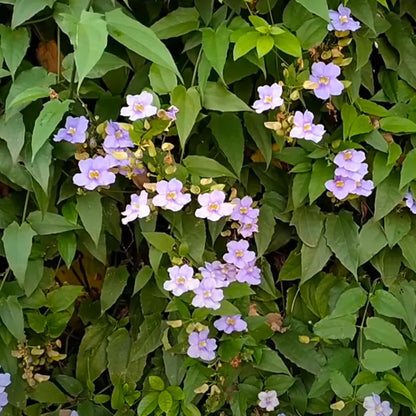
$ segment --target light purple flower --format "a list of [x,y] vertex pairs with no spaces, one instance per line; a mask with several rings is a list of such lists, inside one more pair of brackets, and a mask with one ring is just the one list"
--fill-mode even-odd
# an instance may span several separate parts
[[188,204],[191,200],[191,196],[188,194],[183,194],[182,192],[183,186],[182,182],[174,178],[169,181],[162,180],[156,184],[156,189],[158,193],[153,199],[153,205],[167,209],[173,211],[180,211],[184,205]]
[[294,138],[303,139],[317,143],[322,140],[323,136],[325,132],[324,126],[321,124],[314,125],[313,122],[314,116],[312,112],[307,110],[303,113],[296,110],[294,117],[294,126],[290,132],[290,137]]
[[344,168],[340,168],[340,167],[336,168],[335,173],[336,176],[340,176],[347,177],[351,179],[356,181],[360,181],[368,172],[368,164],[366,163],[361,163],[358,171],[353,172]]
[[230,334],[233,332],[241,332],[247,330],[247,323],[242,319],[240,314],[230,316],[224,316],[220,318],[214,322],[214,327],[219,330],[225,332],[226,334]]
[[412,193],[410,192],[409,191],[406,195],[406,205],[410,210],[413,214],[416,214],[416,204]]
[[215,351],[217,348],[216,339],[208,338],[209,334],[209,330],[205,330],[200,332],[192,332],[189,336],[188,340],[190,345],[187,351],[188,356],[192,358],[201,358],[202,360],[209,361],[215,359]]
[[351,193],[358,195],[364,196],[368,197],[367,196],[371,195],[372,192],[374,188],[374,184],[372,180],[367,180],[361,179],[363,180],[356,181],[356,186],[355,190]]
[[281,98],[282,92],[282,88],[278,83],[274,83],[270,86],[267,85],[258,87],[259,100],[257,100],[253,103],[253,107],[257,113],[261,113],[268,110],[272,110],[282,105],[284,100]]
[[218,190],[214,190],[210,193],[206,193],[198,195],[198,202],[202,206],[195,211],[195,216],[199,218],[206,218],[212,221],[217,221],[223,217],[228,216],[232,213],[233,209],[233,204],[224,202],[226,197],[225,192]]
[[221,305],[221,301],[224,297],[223,291],[217,287],[217,283],[215,279],[209,278],[204,278],[196,289],[194,289],[195,296],[192,301],[192,305],[199,308],[204,307],[215,310],[219,309]]
[[157,107],[152,105],[153,99],[153,95],[148,92],[144,91],[138,95],[127,95],[126,99],[127,103],[127,107],[122,107],[120,113],[123,116],[128,117],[132,121],[149,117],[155,115],[157,112]]
[[231,202],[234,206],[233,212],[231,214],[231,220],[238,221],[243,224],[250,224],[256,221],[259,215],[259,209],[255,208],[252,208],[253,201],[250,196],[246,196],[241,199],[235,197]]
[[106,155],[106,157],[98,156],[98,157],[79,161],[79,168],[82,173],[75,174],[73,178],[74,184],[85,188],[88,190],[92,190],[100,186],[107,186],[115,182],[116,177],[114,173],[109,171],[108,169],[114,166],[114,161]]
[[344,177],[336,176],[333,180],[329,180],[325,182],[326,189],[333,193],[333,194],[337,199],[342,200],[346,198],[350,194],[354,192],[356,188],[356,183],[354,180]]
[[106,127],[106,131],[107,135],[104,141],[103,146],[104,150],[108,153],[115,150],[119,149],[123,149],[131,147],[135,147],[130,137],[129,131],[124,128],[122,124],[115,122],[109,121]]
[[255,259],[255,253],[248,250],[249,246],[248,242],[244,240],[240,240],[238,241],[232,241],[227,244],[228,253],[226,253],[223,257],[226,262],[233,264],[240,269],[248,267],[251,262]]
[[265,409],[268,411],[273,411],[279,404],[279,400],[278,400],[276,391],[272,390],[273,391],[267,391],[261,392],[258,394],[259,404],[260,407]]
[[261,284],[261,269],[256,266],[255,261],[251,261],[246,267],[239,269],[239,270],[236,276],[236,280],[241,283],[247,283],[251,285],[257,285]]
[[349,149],[338,153],[334,159],[334,162],[338,167],[343,168],[351,172],[356,172],[363,168],[362,163],[365,159],[365,153],[362,151],[358,151],[353,149]]
[[356,186],[356,182],[351,179],[340,176],[335,176],[335,178],[325,182],[325,188],[329,191],[333,193],[336,198],[340,200],[345,199],[348,195],[354,193]]
[[9,373],[1,373],[0,376],[0,413],[2,412],[4,405],[5,407],[8,403],[8,394],[5,390],[5,388],[11,384],[11,378]]
[[256,222],[252,222],[254,223],[249,223],[241,224],[237,231],[243,238],[247,238],[252,237],[253,234],[258,232],[258,226]]
[[363,416],[390,416],[393,412],[388,401],[381,401],[380,395],[372,393],[372,396],[365,397],[364,401],[363,406],[366,410]]
[[78,412],[74,410],[72,410],[70,414],[70,416],[79,416]]
[[203,278],[211,278],[215,280],[217,288],[226,287],[231,283],[228,281],[226,276],[223,272],[223,266],[220,261],[215,261],[211,263],[205,262],[205,267],[200,267],[199,270]]
[[86,132],[88,128],[89,122],[87,118],[83,116],[77,117],[68,116],[65,123],[65,127],[58,130],[58,132],[53,139],[55,142],[59,142],[63,140],[74,144],[79,143],[84,143],[86,139]]
[[121,220],[124,225],[138,218],[143,218],[147,217],[150,213],[150,208],[148,204],[148,193],[143,189],[140,194],[141,195],[133,194],[131,196],[131,202],[126,207],[125,211],[121,212],[121,214],[126,217]]
[[224,277],[224,279],[230,283],[236,281],[236,276],[238,272],[238,270],[234,264],[223,263],[222,265],[221,263],[221,271]]
[[170,120],[175,121],[176,119],[176,115],[179,111],[179,110],[176,106],[172,105],[171,105],[166,112],[166,115]]
[[329,10],[329,16],[331,21],[327,27],[329,31],[351,31],[353,32],[359,29],[361,26],[360,22],[354,20],[351,16],[351,10],[341,4],[338,8],[339,11]]
[[194,290],[198,287],[200,283],[198,279],[193,278],[194,273],[193,268],[185,264],[181,266],[175,266],[168,268],[170,280],[164,282],[163,286],[165,290],[170,291],[176,296],[179,296],[186,292]]
[[312,64],[312,73],[310,77],[310,81],[317,84],[317,86],[314,90],[315,96],[321,99],[325,100],[332,96],[342,95],[341,94],[344,88],[342,82],[337,79],[341,72],[340,68],[336,65],[332,63],[326,64],[322,62]]

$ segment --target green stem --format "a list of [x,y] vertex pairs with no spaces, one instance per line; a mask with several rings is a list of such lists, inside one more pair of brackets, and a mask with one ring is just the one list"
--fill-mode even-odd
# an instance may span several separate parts
[[4,284],[10,272],[10,268],[8,268],[5,272],[3,276],[3,278],[1,282],[0,288],[0,292],[1,292]]
[[27,210],[30,195],[30,191],[27,191],[26,197],[24,205],[23,213],[22,218],[22,223],[23,225],[24,220],[25,222]]
[[70,85],[69,98],[72,99],[73,99],[74,93],[75,84],[76,66],[74,61],[71,76]]
[[194,69],[191,83],[191,87],[194,86],[197,72],[202,56],[202,54],[203,50],[202,45],[198,54]]

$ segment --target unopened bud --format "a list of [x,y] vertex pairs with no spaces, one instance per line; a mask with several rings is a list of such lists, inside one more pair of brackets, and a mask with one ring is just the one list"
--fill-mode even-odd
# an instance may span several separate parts
[[329,50],[325,51],[324,50],[321,54],[321,58],[324,60],[327,60],[331,58],[332,56],[332,52]]
[[176,166],[174,165],[170,165],[165,168],[165,172],[167,175],[171,175],[175,173],[176,171]]
[[146,190],[152,192],[156,192],[156,183],[144,183],[143,186]]
[[191,193],[196,195],[200,194],[201,190],[199,186],[195,185],[191,185],[190,190]]
[[198,394],[202,394],[206,393],[209,389],[209,385],[205,383],[205,384],[202,385],[194,389],[194,393]]
[[164,151],[170,151],[174,149],[174,145],[172,143],[166,142],[162,144],[161,149]]
[[340,400],[342,401],[339,401],[330,405],[330,407],[332,410],[336,410],[340,411],[344,409],[345,405],[344,401]]
[[299,92],[298,90],[294,90],[290,95],[290,99],[294,101],[298,100],[299,98]]
[[304,344],[308,344],[310,343],[310,339],[309,336],[303,335],[302,335],[298,337],[300,343]]
[[183,321],[181,320],[176,320],[172,321],[167,321],[168,326],[172,327],[173,328],[178,328],[182,326],[183,325]]
[[311,80],[308,80],[303,83],[303,88],[306,89],[315,89],[319,87],[318,83],[310,81]]
[[209,185],[213,182],[213,179],[211,178],[203,178],[200,180],[200,184],[204,186]]

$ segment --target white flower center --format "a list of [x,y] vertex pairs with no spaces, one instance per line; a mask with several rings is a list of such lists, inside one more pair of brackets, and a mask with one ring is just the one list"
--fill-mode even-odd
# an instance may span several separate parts
[[206,347],[207,344],[206,341],[200,341],[199,343],[199,347],[202,348]]
[[238,250],[235,252],[235,256],[238,258],[239,258],[243,257],[244,253],[242,250]]
[[328,77],[323,76],[321,77],[320,77],[319,81],[321,84],[328,85],[330,80],[329,79]]
[[241,207],[239,211],[241,212],[239,213],[244,215],[248,213],[248,208],[246,207]]
[[264,99],[265,102],[268,103],[272,103],[273,101],[273,97],[271,96],[266,96]]
[[335,186],[338,188],[340,188],[344,187],[345,183],[343,182],[345,181],[339,180],[335,182]]
[[229,317],[228,319],[227,317],[226,323],[229,325],[233,325],[235,324],[235,320],[234,319]]
[[176,192],[169,192],[166,197],[168,200],[172,200],[176,198]]
[[204,297],[207,298],[211,297],[211,292],[209,291],[205,291],[203,294]]
[[135,104],[134,106],[134,110],[138,112],[143,112],[144,110],[144,106],[141,104]]
[[76,133],[76,128],[72,127],[71,126],[68,130],[68,134],[72,136],[74,136]]
[[186,282],[186,279],[182,276],[181,276],[177,278],[177,284],[182,285]]
[[348,23],[349,19],[346,15],[342,15],[340,16],[339,17],[339,22],[343,24]]
[[217,203],[211,203],[210,205],[209,203],[208,209],[210,212],[215,211],[217,211],[219,207],[219,204]]
[[310,123],[306,123],[305,125],[304,123],[304,131],[310,131],[312,129],[312,125]]
[[343,157],[344,157],[344,160],[348,160],[352,159],[353,156],[351,152],[346,152]]

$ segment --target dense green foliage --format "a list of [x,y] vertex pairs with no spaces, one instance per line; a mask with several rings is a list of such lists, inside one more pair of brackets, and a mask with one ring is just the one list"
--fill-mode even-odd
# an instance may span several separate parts
[[[343,33],[328,30],[329,10],[337,10],[340,0],[121,0],[2,0],[0,6],[0,198],[1,267],[0,290],[0,365],[12,378],[2,416],[23,414],[31,416],[77,409],[80,416],[133,415],[261,415],[266,411],[258,406],[258,392],[276,390],[280,404],[273,414],[300,415],[363,415],[363,399],[375,392],[390,402],[396,416],[416,414],[416,219],[403,200],[410,190],[416,196],[416,2],[412,0],[345,0],[361,29]],[[238,238],[235,223],[195,218],[197,194],[223,189],[228,199],[250,195],[260,209],[259,232],[249,240],[263,274],[258,287],[236,282],[224,289],[225,299],[218,310],[193,307],[190,293],[175,297],[163,288],[171,265],[189,264],[195,268],[223,257],[228,242]],[[171,104],[179,109],[175,123],[163,115],[130,123],[129,130],[143,173],[117,176],[115,184],[88,191],[73,184],[79,161],[101,154],[107,120],[127,121],[119,115],[127,97],[149,90],[158,109],[167,110]],[[121,215],[133,194],[162,179],[181,179],[193,201],[181,211],[155,210],[146,217],[122,226]],[[369,197],[351,195],[341,201],[325,190],[325,182],[334,178],[334,155],[349,149],[364,150],[375,189]],[[325,101],[316,97],[309,80],[313,62],[340,65],[344,92]],[[289,137],[294,112],[308,109],[327,132],[319,143]],[[208,362],[186,356],[189,333],[207,328],[218,343],[215,360]],[[90,125],[86,143],[76,145],[52,139],[68,115],[88,117]],[[282,84],[284,105],[260,115],[251,110],[259,86],[276,83]],[[212,326],[217,317],[240,314],[249,326],[245,333],[226,335]]]

